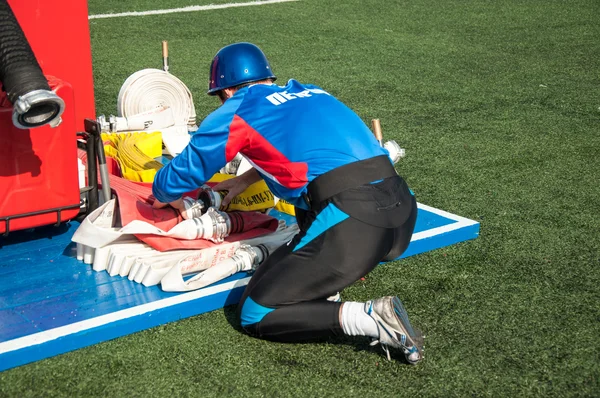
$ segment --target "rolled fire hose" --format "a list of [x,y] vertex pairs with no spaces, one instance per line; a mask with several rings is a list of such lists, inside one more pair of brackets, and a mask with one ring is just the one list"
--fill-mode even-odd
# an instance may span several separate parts
[[189,131],[196,130],[196,114],[191,92],[181,80],[166,71],[155,69],[143,69],[133,74],[126,79],[119,92],[117,103],[118,116],[108,116],[100,115],[97,120],[100,124],[103,132],[111,133],[127,131],[161,131],[163,142],[167,151],[173,156],[177,156],[187,145],[190,139]]
[[183,82],[173,75],[165,71],[157,69],[144,69],[134,73],[126,79],[119,92],[117,106],[118,116],[128,118],[146,112],[153,111],[161,107],[169,107],[172,112],[175,125],[195,127],[196,123],[196,114],[191,92]]
[[65,105],[64,101],[51,90],[47,80],[43,74],[38,62],[7,0],[0,0],[0,82],[7,94],[8,99],[13,106],[13,123],[17,128],[27,129],[48,124],[52,127],[59,126]]

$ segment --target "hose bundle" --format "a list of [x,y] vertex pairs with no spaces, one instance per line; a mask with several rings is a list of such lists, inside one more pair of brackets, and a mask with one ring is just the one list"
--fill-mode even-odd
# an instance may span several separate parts
[[154,159],[162,154],[162,141],[160,132],[132,132],[130,133],[114,133],[112,134],[102,133],[101,137],[104,144],[104,148],[106,155],[114,159],[118,162],[122,176],[127,180],[141,182],[153,182],[156,172],[164,166]]

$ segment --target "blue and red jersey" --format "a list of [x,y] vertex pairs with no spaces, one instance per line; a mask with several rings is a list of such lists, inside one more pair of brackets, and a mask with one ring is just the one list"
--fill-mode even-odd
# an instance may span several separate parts
[[157,172],[153,186],[153,194],[160,201],[166,203],[180,198],[183,193],[196,189],[207,181],[239,152],[247,158],[265,180],[274,195],[306,209],[301,198],[309,183],[318,176],[343,165],[388,153],[384,148],[380,147],[373,134],[356,113],[324,90],[314,85],[304,85],[291,79],[285,87],[274,84],[258,84],[240,89],[220,107],[208,116],[192,134],[189,145],[167,165]]

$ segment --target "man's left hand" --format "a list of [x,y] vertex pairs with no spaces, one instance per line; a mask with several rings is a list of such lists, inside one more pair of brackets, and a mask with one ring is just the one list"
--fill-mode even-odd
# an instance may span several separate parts
[[186,209],[182,198],[180,198],[176,200],[169,203],[164,203],[159,201],[155,199],[154,203],[152,204],[153,208],[160,209],[165,207],[169,205],[179,211],[183,218],[187,219]]

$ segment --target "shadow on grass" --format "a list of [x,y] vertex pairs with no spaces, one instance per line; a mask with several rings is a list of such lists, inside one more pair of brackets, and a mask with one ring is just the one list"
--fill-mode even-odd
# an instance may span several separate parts
[[234,329],[235,330],[241,333],[245,334],[245,332],[241,326],[239,321],[237,317],[237,311],[238,305],[236,304],[237,305],[232,305],[224,307],[223,309],[225,317],[227,321]]

